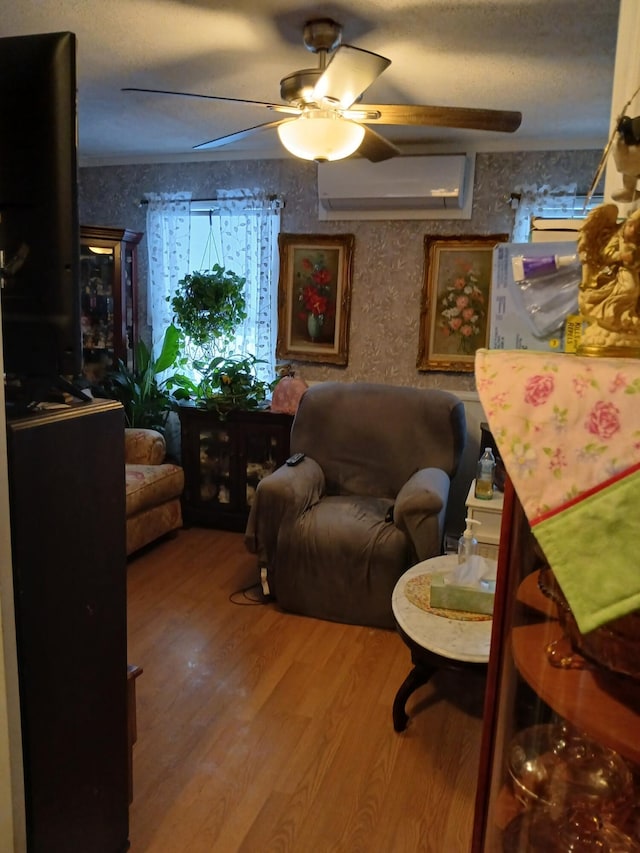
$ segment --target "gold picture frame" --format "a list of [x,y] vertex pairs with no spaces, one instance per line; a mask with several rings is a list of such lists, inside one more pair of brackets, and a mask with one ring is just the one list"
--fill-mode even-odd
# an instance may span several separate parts
[[489,330],[493,250],[496,244],[508,240],[508,234],[495,234],[483,236],[437,237],[424,236],[425,259],[424,266],[424,280],[421,301],[417,369],[425,371],[474,372],[475,351],[489,344]]
[[329,235],[281,234],[279,236],[280,267],[278,289],[278,330],[276,352],[277,358],[342,365],[348,365],[348,354],[353,254],[355,239],[353,234]]

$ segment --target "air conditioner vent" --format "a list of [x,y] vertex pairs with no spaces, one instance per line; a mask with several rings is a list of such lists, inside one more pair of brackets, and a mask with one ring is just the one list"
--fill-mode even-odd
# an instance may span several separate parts
[[469,158],[462,153],[413,157],[399,157],[376,164],[363,159],[353,159],[318,164],[319,219],[442,218],[463,218],[462,212],[468,200],[466,189],[473,171]]

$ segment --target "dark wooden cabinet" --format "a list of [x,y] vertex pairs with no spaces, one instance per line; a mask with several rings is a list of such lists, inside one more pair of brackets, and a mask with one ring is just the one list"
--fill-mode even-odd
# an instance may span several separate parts
[[107,369],[115,365],[120,358],[131,369],[134,361],[134,347],[138,338],[137,317],[137,247],[143,235],[126,229],[86,226],[82,226],[80,236],[80,272],[83,369],[87,378],[99,380]]
[[[558,602],[544,593],[547,563],[532,534],[525,514],[509,480],[506,482],[491,652],[488,674],[472,848],[473,853],[555,850],[636,850],[640,848],[640,797],[637,774],[640,762],[640,682],[583,659],[574,652],[565,635]],[[592,833],[620,831],[632,837],[636,847],[617,842],[610,846],[598,846]],[[522,778],[514,783],[527,731],[541,752],[539,759],[532,753],[522,765]],[[598,802],[600,792],[609,793],[618,784],[618,800]],[[614,829],[603,829],[596,824],[609,808],[615,813],[607,819]],[[543,799],[554,802],[549,814],[540,811]],[[631,776],[631,787],[622,781],[627,767]],[[583,835],[583,846],[576,845],[575,834]],[[600,756],[600,749],[613,751],[613,755]],[[550,749],[556,730],[562,734]],[[537,793],[535,798],[527,794],[528,786]],[[584,790],[571,797],[580,784]]]
[[127,655],[124,454],[124,416],[120,403],[101,401],[7,421],[9,503],[24,774],[27,847],[29,853],[116,853],[128,849]]
[[216,412],[186,405],[180,407],[182,465],[185,473],[185,486],[183,496],[184,523],[240,531],[244,530],[257,484],[265,476],[284,463],[289,455],[289,439],[293,416],[264,410],[248,411],[231,411],[223,419]]

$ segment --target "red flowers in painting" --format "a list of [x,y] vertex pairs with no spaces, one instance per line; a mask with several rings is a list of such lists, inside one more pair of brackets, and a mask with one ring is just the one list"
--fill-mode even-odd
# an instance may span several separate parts
[[302,295],[304,307],[307,313],[311,313],[317,316],[326,314],[328,301],[326,296],[321,295],[312,285],[309,285],[304,287]]
[[324,252],[317,252],[312,255],[305,256],[300,263],[301,271],[297,273],[298,283],[298,301],[302,309],[301,318],[305,317],[311,314],[319,318],[321,323],[335,311],[331,295],[332,272],[325,266]]

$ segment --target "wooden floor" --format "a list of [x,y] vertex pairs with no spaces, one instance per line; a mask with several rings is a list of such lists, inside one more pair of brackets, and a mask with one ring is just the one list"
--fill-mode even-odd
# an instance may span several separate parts
[[396,690],[410,669],[409,651],[394,632],[326,622],[280,612],[275,604],[249,604],[243,595],[231,595],[256,581],[255,558],[245,551],[241,534],[192,528],[131,559],[128,567],[129,661],[145,670],[137,680],[138,740],[134,748],[134,799],[130,813],[131,853],[393,853],[461,853],[469,851],[481,728],[484,677],[443,671],[412,695],[407,706],[412,718],[405,733],[394,733],[390,711]]

